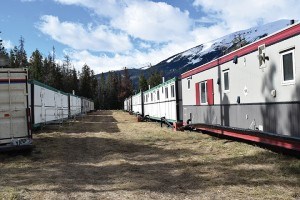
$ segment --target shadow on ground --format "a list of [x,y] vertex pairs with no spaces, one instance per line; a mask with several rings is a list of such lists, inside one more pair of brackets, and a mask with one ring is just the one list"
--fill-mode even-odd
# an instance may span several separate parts
[[89,133],[96,132],[115,133],[120,132],[120,131],[117,125],[117,121],[112,115],[112,111],[96,111],[84,116],[78,116],[73,119],[67,121],[62,124],[48,125],[42,128],[42,130],[36,131],[36,135],[42,132],[52,133],[50,132],[74,133],[80,133],[91,132]]
[[[293,158],[285,157],[266,151],[260,151],[256,154],[245,156],[231,156],[214,158],[208,151],[200,151],[189,149],[174,148],[175,142],[167,148],[163,145],[159,146],[155,143],[147,144],[139,140],[131,140],[119,134],[109,134],[120,132],[111,111],[98,111],[85,118],[64,127],[60,131],[47,134],[41,134],[35,138],[36,149],[29,156],[18,156],[0,155],[0,187],[7,187],[27,190],[28,194],[50,192],[60,195],[80,192],[85,193],[97,193],[123,191],[152,191],[167,194],[188,194],[192,191],[204,191],[208,189],[213,190],[217,187],[237,186],[239,188],[243,186],[249,187],[264,186],[272,188],[281,186],[295,188],[300,183],[300,166],[288,164]],[[101,121],[106,123],[96,123]]]
[[[194,155],[196,153],[188,150],[168,150],[152,146],[139,144],[113,139],[92,137],[78,138],[64,136],[57,138],[44,138],[36,139],[36,143],[39,147],[26,159],[29,159],[28,164],[21,167],[4,167],[15,158],[0,157],[0,161],[5,165],[0,169],[1,175],[1,182],[0,186],[16,187],[25,188],[29,191],[53,191],[57,193],[74,192],[99,192],[125,190],[129,191],[144,190],[175,194],[180,193],[185,193],[191,190],[195,190],[227,185],[244,185],[248,186],[259,185],[267,185],[271,187],[276,185],[295,186],[299,182],[300,170],[286,166],[284,161],[279,169],[266,168],[260,169],[237,168],[237,166],[249,165],[271,165],[278,160],[278,157],[270,157],[271,153],[267,152],[258,155],[238,157],[207,161],[182,161],[179,159],[180,155]],[[269,177],[278,171],[287,177],[279,182]],[[45,185],[50,187],[34,189],[39,185]],[[195,155],[201,156],[199,153]]]

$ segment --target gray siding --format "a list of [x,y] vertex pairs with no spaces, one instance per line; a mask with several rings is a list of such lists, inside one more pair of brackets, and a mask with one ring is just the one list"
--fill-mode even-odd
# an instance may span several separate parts
[[269,104],[237,105],[239,104],[231,105],[225,105],[203,106],[184,106],[183,109],[184,112],[183,119],[185,123],[192,115],[192,123],[203,123],[215,125],[220,125],[240,128],[247,129],[260,129],[266,132],[274,133],[288,136],[300,138],[300,125],[299,121],[300,117],[300,103],[278,103],[274,104]]

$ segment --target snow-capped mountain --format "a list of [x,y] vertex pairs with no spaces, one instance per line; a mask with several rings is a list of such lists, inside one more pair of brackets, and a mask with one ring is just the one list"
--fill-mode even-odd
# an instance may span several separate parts
[[160,71],[161,70],[163,71],[166,78],[170,78],[176,76],[189,70],[202,65],[208,62],[241,47],[258,40],[286,27],[290,25],[291,21],[289,20],[280,20],[271,23],[236,32],[230,34],[206,43],[200,45],[170,57],[154,66]]
[[171,78],[180,76],[180,74],[211,61],[241,47],[258,40],[282,29],[290,25],[292,20],[281,20],[259,26],[244,30],[238,31],[214,40],[197,46],[177,54],[166,59],[155,65],[150,68],[141,70],[133,69],[129,70],[132,80],[136,87],[140,73],[144,73],[146,77],[154,70],[160,71],[164,74],[165,80],[167,80]]

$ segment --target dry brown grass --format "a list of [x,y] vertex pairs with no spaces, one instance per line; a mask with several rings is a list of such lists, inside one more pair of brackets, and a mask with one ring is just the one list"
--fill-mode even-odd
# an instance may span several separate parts
[[137,123],[135,117],[120,111],[99,111],[86,117],[62,126],[54,128],[47,128],[34,135],[34,139],[36,147],[30,155],[0,155],[0,199],[300,199],[300,160],[295,158],[281,155],[256,147],[247,144],[218,139],[203,134],[192,132],[174,132],[170,129],[162,128],[157,123]]

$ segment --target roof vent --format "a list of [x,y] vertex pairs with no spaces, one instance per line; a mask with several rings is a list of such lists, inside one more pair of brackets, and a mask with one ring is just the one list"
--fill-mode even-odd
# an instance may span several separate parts
[[290,25],[294,24],[295,22],[295,20],[293,19],[291,20],[290,21]]
[[238,63],[238,56],[236,54],[233,59],[233,63],[236,64]]

